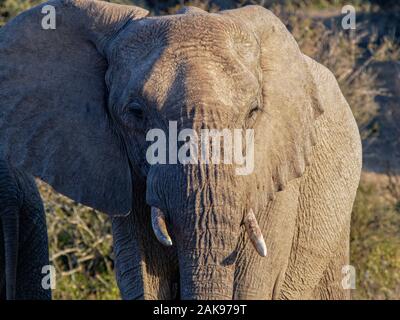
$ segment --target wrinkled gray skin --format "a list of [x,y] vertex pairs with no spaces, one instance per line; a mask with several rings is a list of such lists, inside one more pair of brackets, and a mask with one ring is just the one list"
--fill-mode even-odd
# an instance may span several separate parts
[[8,162],[0,157],[0,299],[43,300],[51,299],[51,290],[45,290],[42,286],[42,270],[43,266],[49,265],[48,242],[45,214],[41,198],[33,178],[20,170],[11,167]]
[[[342,267],[348,264],[350,217],[361,170],[361,150],[359,133],[355,121],[334,77],[327,69],[301,53],[295,41],[279,19],[266,9],[256,6],[210,14],[195,8],[188,8],[172,16],[148,17],[145,9],[93,1],[50,1],[57,11],[57,30],[42,30],[40,6],[17,17],[0,30],[0,140],[13,163],[49,183],[57,190],[75,200],[112,215],[117,281],[123,298],[168,299],[339,299],[348,297],[348,291],[342,289]],[[147,130],[158,127],[168,132],[168,120],[178,120],[178,130],[185,128],[253,128],[255,132],[255,166],[252,175],[236,176],[233,165],[149,165],[145,159]],[[269,251],[266,258],[259,257],[251,244],[242,222],[250,210],[254,211]],[[173,247],[164,247],[158,243],[151,228],[150,206],[159,208],[164,212]]]

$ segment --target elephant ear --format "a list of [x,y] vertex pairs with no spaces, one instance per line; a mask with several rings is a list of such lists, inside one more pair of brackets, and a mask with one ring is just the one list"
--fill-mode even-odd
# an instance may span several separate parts
[[303,175],[306,167],[311,161],[311,147],[314,143],[313,134],[315,121],[323,112],[314,79],[305,57],[301,52],[295,40],[280,20],[268,10],[259,6],[248,6],[243,8],[223,12],[236,21],[245,25],[248,29],[252,30],[260,46],[260,80],[262,88],[262,98],[261,107],[263,111],[254,127],[255,133],[255,162],[254,173],[257,177],[257,193],[265,192],[271,195],[278,191],[283,190],[289,181]]
[[[53,186],[56,190],[77,201],[112,215],[123,215],[130,211],[132,203],[132,185],[129,164],[122,140],[112,127],[107,109],[107,87],[105,81],[105,75],[107,67],[106,53],[109,43],[125,25],[131,21],[147,15],[147,11],[136,7],[117,5],[101,1],[77,0],[58,0],[45,3],[21,14],[0,29],[0,147],[14,166],[22,168]],[[42,20],[47,20],[48,8],[43,6],[53,6],[55,14],[55,29],[43,29]]]

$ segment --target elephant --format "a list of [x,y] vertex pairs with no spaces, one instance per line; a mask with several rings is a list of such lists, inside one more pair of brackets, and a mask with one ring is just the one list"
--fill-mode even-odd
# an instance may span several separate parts
[[[349,291],[342,284],[342,268],[349,264],[349,246],[351,212],[361,173],[361,143],[357,124],[333,74],[325,67],[302,53],[296,41],[278,17],[264,7],[252,6],[212,13],[193,7],[186,7],[173,15],[150,16],[148,11],[139,7],[92,0],[52,0],[22,13],[0,29],[0,142],[12,163],[51,185],[54,189],[78,202],[108,214],[112,222],[116,280],[123,299],[349,299]],[[223,143],[205,149],[203,161],[196,160],[196,150],[187,130],[225,133]],[[249,155],[249,171],[237,174],[242,161],[210,161],[209,153],[220,150],[228,160],[231,152]],[[240,143],[249,131],[249,139],[230,148],[229,135],[232,131]],[[185,148],[183,154],[184,161],[176,161],[177,145]],[[155,130],[169,133],[168,138],[154,135]],[[159,156],[168,154],[168,161]]]
[[0,299],[15,300],[51,300],[51,289],[42,286],[43,275],[42,268],[49,265],[48,241],[45,212],[40,195],[33,177],[18,169],[12,167],[2,156],[0,162],[0,279]]

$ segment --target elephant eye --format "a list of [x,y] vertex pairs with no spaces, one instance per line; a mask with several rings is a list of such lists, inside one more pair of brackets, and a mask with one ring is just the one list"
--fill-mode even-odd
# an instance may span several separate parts
[[142,107],[139,103],[135,102],[131,102],[133,103],[128,104],[126,110],[126,111],[128,114],[128,116],[132,116],[138,119],[143,119],[144,115],[144,112]]
[[255,116],[258,111],[260,111],[260,107],[259,109],[258,105],[254,106],[250,109],[250,110],[248,114],[248,118],[251,118]]
[[246,126],[249,127],[253,126],[255,123],[257,116],[258,113],[262,111],[262,110],[259,106],[259,105],[258,101],[255,101],[252,105],[248,112],[246,119]]

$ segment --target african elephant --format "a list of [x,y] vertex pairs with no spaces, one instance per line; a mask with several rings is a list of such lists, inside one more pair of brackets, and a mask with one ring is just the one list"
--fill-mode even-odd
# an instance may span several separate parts
[[[112,220],[117,282],[123,299],[338,299],[350,296],[341,284],[341,268],[349,263],[350,218],[361,169],[361,145],[357,125],[334,77],[326,68],[302,54],[295,40],[276,16],[261,6],[250,6],[211,14],[196,8],[185,8],[175,15],[150,17],[145,9],[98,1],[55,0],[26,11],[0,29],[0,141],[13,164],[44,180],[66,196],[110,215]],[[172,123],[182,139],[188,129],[197,132],[201,130],[252,132],[246,143],[233,150],[253,153],[251,171],[238,175],[239,162],[197,161],[177,162],[173,135],[168,135],[168,162],[152,162],[148,155],[152,141],[148,134],[153,129],[168,133]],[[50,8],[54,8],[54,27],[42,26],[42,20],[49,21]],[[180,146],[192,143],[187,137],[179,142]],[[188,149],[185,155],[194,156],[196,148]],[[224,139],[224,158],[229,145]]]
[[5,159],[0,158],[0,274],[0,299],[46,300],[51,299],[51,290],[43,287],[42,282],[43,277],[42,268],[49,265],[48,243],[46,223],[46,219],[42,201],[34,179],[29,175],[18,169],[13,168]]

